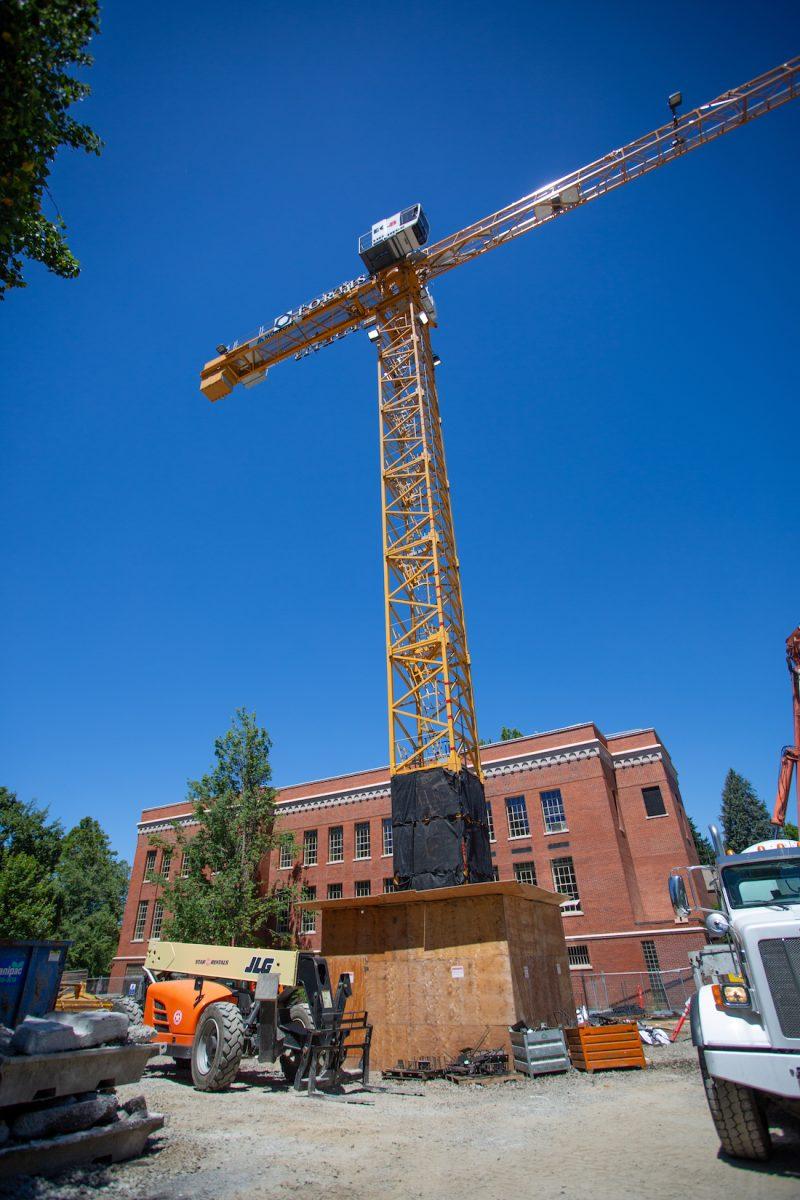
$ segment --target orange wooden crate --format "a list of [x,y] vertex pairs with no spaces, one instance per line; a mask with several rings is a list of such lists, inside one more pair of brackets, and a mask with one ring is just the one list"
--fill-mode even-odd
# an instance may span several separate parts
[[597,1026],[583,1025],[565,1029],[565,1033],[572,1063],[577,1069],[589,1071],[632,1067],[642,1069],[647,1066],[638,1029],[636,1023],[620,1023],[612,1025]]

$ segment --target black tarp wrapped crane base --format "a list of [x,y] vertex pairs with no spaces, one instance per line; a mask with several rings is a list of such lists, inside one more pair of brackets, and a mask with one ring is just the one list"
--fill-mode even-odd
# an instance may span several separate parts
[[391,786],[394,864],[396,886],[401,890],[413,889],[419,891],[468,883],[490,882],[493,875],[484,789],[482,782],[465,768],[458,772],[436,767],[393,776]]

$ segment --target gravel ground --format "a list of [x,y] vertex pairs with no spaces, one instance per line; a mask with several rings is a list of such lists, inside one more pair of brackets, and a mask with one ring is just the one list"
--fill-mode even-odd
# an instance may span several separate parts
[[346,1195],[349,1200],[396,1200],[426,1195],[433,1200],[460,1200],[480,1193],[481,1200],[507,1200],[509,1195],[535,1195],[538,1200],[617,1200],[621,1196],[697,1200],[756,1200],[800,1196],[800,1132],[787,1128],[775,1136],[779,1147],[767,1167],[722,1158],[705,1101],[694,1051],[686,1042],[674,1046],[645,1048],[652,1070],[631,1072],[577,1073],[482,1086],[435,1082],[423,1085],[387,1085],[406,1094],[353,1092],[348,1103],[289,1094],[277,1078],[259,1072],[255,1062],[244,1064],[239,1080],[229,1094],[201,1094],[170,1067],[152,1066],[141,1083],[119,1088],[121,1100],[143,1093],[151,1110],[166,1113],[168,1122],[143,1158],[103,1170],[73,1172],[54,1181],[20,1180],[0,1191],[0,1197],[18,1200],[82,1200],[99,1196],[123,1200],[257,1200],[261,1197],[312,1200]]

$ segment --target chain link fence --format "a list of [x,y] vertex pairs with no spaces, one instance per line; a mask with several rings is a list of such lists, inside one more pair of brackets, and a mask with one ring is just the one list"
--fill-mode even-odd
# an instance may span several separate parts
[[680,1014],[695,988],[691,966],[685,968],[636,972],[572,972],[576,1004],[585,1006],[590,1013],[614,1014],[637,1017],[655,1015]]

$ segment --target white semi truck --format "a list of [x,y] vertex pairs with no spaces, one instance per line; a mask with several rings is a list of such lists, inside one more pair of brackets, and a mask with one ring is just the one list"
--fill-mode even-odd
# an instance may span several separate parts
[[683,918],[695,911],[705,911],[705,927],[712,938],[727,940],[736,970],[718,975],[715,982],[702,986],[692,1000],[690,1013],[692,1040],[698,1051],[701,1070],[711,1114],[724,1151],[738,1158],[766,1160],[771,1152],[769,1125],[770,1108],[777,1108],[800,1118],[800,842],[769,840],[738,854],[726,854],[716,827],[710,827],[716,854],[714,881],[720,908],[711,910],[689,902],[682,872],[674,870],[669,881],[671,900],[677,915]]

